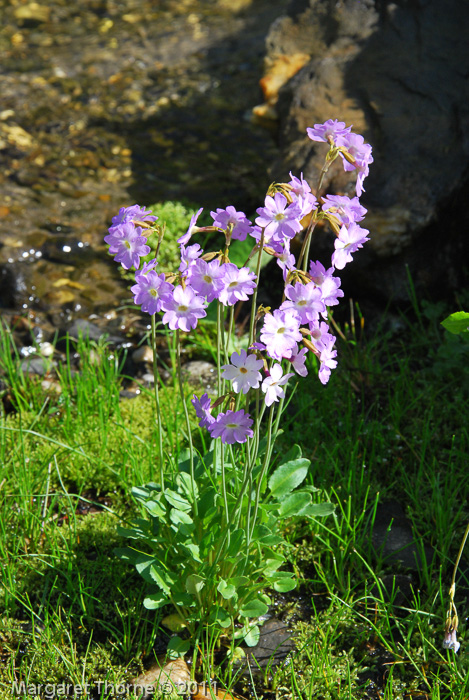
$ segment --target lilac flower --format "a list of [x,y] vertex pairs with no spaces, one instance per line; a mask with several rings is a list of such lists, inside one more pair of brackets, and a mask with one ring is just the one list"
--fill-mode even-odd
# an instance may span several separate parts
[[289,271],[295,268],[296,262],[295,256],[289,252],[286,248],[281,254],[276,255],[277,261],[278,266],[282,269],[284,282],[286,281]]
[[104,241],[110,245],[109,253],[115,256],[115,261],[121,263],[126,271],[132,267],[138,269],[140,262],[140,257],[146,256],[151,250],[147,244],[147,238],[141,235],[142,231],[141,227],[136,227],[131,223],[124,223],[112,229],[112,233],[104,237]]
[[141,306],[142,311],[146,312],[152,315],[161,310],[162,306],[162,299],[166,295],[171,294],[173,289],[173,285],[165,281],[164,273],[159,275],[154,270],[150,270],[145,274],[142,272],[136,274],[136,284],[130,288],[134,296],[134,303]]
[[234,411],[229,410],[225,413],[220,413],[217,417],[215,422],[208,426],[208,429],[212,438],[216,438],[220,437],[223,443],[227,444],[242,443],[246,442],[247,437],[253,438],[253,432],[251,428],[253,421],[250,417],[244,410]]
[[329,333],[329,326],[325,323],[316,321],[310,324],[311,339],[316,349],[320,361],[319,378],[322,384],[326,384],[330,376],[331,370],[337,366],[337,362],[335,359],[337,352],[334,347],[336,340],[335,336]]
[[285,289],[286,301],[282,303],[280,309],[293,309],[298,315],[300,323],[308,323],[318,318],[320,313],[326,310],[322,297],[321,290],[315,286],[314,281],[305,285],[298,281],[295,285],[286,285]]
[[280,398],[284,398],[285,394],[282,386],[285,385],[290,377],[294,376],[293,373],[288,373],[282,376],[282,368],[280,364],[273,364],[270,370],[270,375],[265,378],[262,384],[262,391],[266,394],[265,399],[266,406],[271,406],[274,401],[278,401]]
[[262,377],[259,371],[263,366],[263,360],[259,360],[254,354],[247,354],[246,350],[242,349],[239,354],[235,352],[230,356],[231,364],[222,366],[223,372],[221,376],[225,379],[232,382],[233,390],[237,393],[247,394],[250,388],[258,388]]
[[460,643],[457,639],[457,631],[455,627],[451,626],[449,629],[445,629],[445,633],[444,638],[442,645],[444,649],[452,649],[456,654],[460,647]]
[[268,196],[265,199],[265,206],[256,210],[259,216],[256,220],[256,224],[265,229],[265,233],[270,237],[275,236],[278,240],[282,235],[292,239],[302,228],[299,218],[301,215],[301,207],[296,203],[288,204],[286,197],[280,193],[276,193],[274,197]]
[[334,195],[328,195],[323,198],[322,210],[332,213],[344,225],[348,225],[352,223],[362,221],[367,212],[366,208],[360,204],[358,197],[350,198],[346,196]]
[[231,236],[234,239],[242,241],[246,240],[247,234],[251,232],[252,228],[251,222],[247,218],[243,212],[237,212],[233,206],[228,206],[225,210],[221,209],[217,209],[216,212],[211,211],[211,215],[214,220],[214,226],[218,227],[226,231],[231,224],[233,226]]
[[331,369],[334,369],[337,365],[337,361],[334,359],[337,355],[337,350],[331,345],[326,345],[321,349],[320,354],[320,368],[318,374],[320,381],[324,385],[328,382],[331,373]]
[[171,330],[180,329],[187,332],[197,326],[198,319],[206,316],[205,308],[207,304],[203,298],[199,297],[191,287],[187,286],[185,289],[181,286],[177,286],[171,294],[166,295],[162,300],[162,308],[165,312],[162,320],[164,324],[168,324]]
[[334,267],[330,267],[327,271],[319,261],[313,262],[312,260],[310,263],[309,273],[313,281],[321,290],[322,300],[326,306],[333,306],[339,303],[338,299],[344,296],[344,292],[339,288],[341,284],[340,278],[334,276]]
[[151,210],[145,210],[145,206],[133,205],[132,206],[120,208],[119,213],[112,218],[112,228],[116,227],[124,223],[130,223],[134,221],[155,221],[159,218],[152,214]]
[[309,138],[315,141],[322,141],[328,143],[335,142],[337,138],[342,135],[345,135],[350,132],[351,127],[346,127],[344,122],[340,122],[337,120],[332,120],[330,119],[322,124],[315,124],[313,128],[310,127],[306,129]]
[[264,318],[264,324],[260,334],[260,340],[265,343],[268,354],[274,359],[279,361],[283,358],[290,358],[295,344],[301,341],[302,336],[299,330],[299,318],[296,312],[292,310],[283,310],[277,309],[272,313],[267,313]]
[[187,232],[176,241],[180,245],[185,245],[190,239],[193,233],[197,232],[198,228],[196,225],[198,218],[203,210],[201,207],[191,218]]
[[362,135],[351,133],[339,135],[337,142],[337,146],[345,148],[350,155],[355,159],[355,164],[349,163],[342,153],[340,154],[342,158],[344,170],[349,171],[357,169],[358,173],[356,185],[356,193],[359,197],[364,190],[363,186],[363,182],[369,171],[369,166],[373,161],[371,145],[365,143]]
[[292,350],[292,354],[290,360],[293,368],[298,375],[304,377],[308,374],[305,364],[306,358],[307,348],[303,347],[300,351],[296,343]]
[[186,272],[190,268],[194,261],[200,257],[203,253],[203,250],[198,243],[193,245],[186,247],[182,244],[180,248],[181,258],[181,263],[179,267],[179,271]]
[[246,266],[238,269],[236,265],[232,263],[225,263],[223,267],[224,269],[224,287],[220,293],[218,299],[226,306],[234,305],[239,300],[247,301],[249,295],[254,292],[256,275],[249,270]]
[[156,258],[144,264],[142,268],[138,273],[139,274],[143,274],[143,275],[156,268],[159,263],[158,262]]
[[209,398],[207,393],[204,393],[200,399],[194,394],[191,400],[196,412],[197,417],[201,419],[198,425],[203,428],[209,428],[209,426],[215,422],[215,418],[211,414],[211,399]]
[[224,274],[225,276],[224,266],[216,259],[209,262],[199,258],[192,263],[188,269],[187,280],[191,286],[200,296],[205,297],[209,303],[217,298],[224,287]]
[[300,175],[300,179],[294,176],[290,173],[291,180],[288,184],[292,187],[290,191],[294,201],[300,206],[301,212],[300,219],[301,219],[311,212],[313,209],[317,208],[318,204],[316,197],[312,194],[310,186],[303,178],[303,174]]
[[367,236],[369,231],[360,227],[357,223],[353,223],[347,227],[343,225],[340,230],[339,235],[334,241],[335,250],[332,256],[332,265],[337,269],[343,269],[347,263],[352,261],[352,254],[362,247],[365,242],[369,240]]

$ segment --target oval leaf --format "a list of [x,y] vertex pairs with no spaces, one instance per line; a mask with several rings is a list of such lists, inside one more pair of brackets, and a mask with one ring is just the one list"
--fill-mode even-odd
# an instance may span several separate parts
[[268,611],[268,607],[263,601],[256,599],[246,602],[239,611],[239,615],[243,617],[250,618],[255,618],[259,617],[263,615]]
[[274,472],[270,478],[268,484],[274,498],[280,498],[288,494],[300,484],[303,482],[308,472],[310,461],[304,458],[300,458],[281,465]]
[[333,504],[328,502],[317,504],[311,504],[306,508],[302,511],[301,515],[311,517],[324,517],[330,515],[334,513],[335,508]]
[[461,311],[452,314],[443,321],[441,323],[445,329],[454,334],[459,334],[464,332],[469,331],[469,313]]
[[303,515],[303,511],[311,504],[311,495],[307,492],[295,492],[286,497],[282,502],[279,509],[279,516],[282,518],[286,518],[301,515]]

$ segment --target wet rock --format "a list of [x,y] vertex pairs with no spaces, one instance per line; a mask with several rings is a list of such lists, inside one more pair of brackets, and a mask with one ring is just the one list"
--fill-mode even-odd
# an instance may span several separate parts
[[34,374],[42,376],[47,374],[51,367],[51,363],[48,359],[41,357],[29,357],[22,361],[20,366],[22,371],[29,374]]
[[132,353],[132,361],[137,364],[142,363],[153,363],[153,352],[152,348],[147,345],[143,345],[138,348]]
[[[325,0],[296,0],[291,2],[287,14],[272,25],[267,42],[267,60],[270,65],[284,55],[292,57],[299,51],[310,54],[310,61],[281,89],[276,109],[279,116],[279,137],[281,156],[273,170],[275,179],[284,179],[290,170],[302,173],[313,186],[324,160],[325,147],[310,140],[305,134],[306,127],[335,117],[353,126],[373,147],[374,163],[371,167],[363,202],[370,212],[364,224],[370,231],[370,241],[343,273],[345,287],[386,300],[408,301],[407,264],[417,291],[432,297],[463,284],[463,271],[469,260],[464,233],[469,223],[467,207],[461,205],[469,195],[468,157],[469,153],[469,120],[467,75],[469,71],[469,59],[465,39],[469,26],[469,6],[453,0],[443,4],[437,0],[420,3],[404,3],[346,0],[335,4]],[[325,188],[330,193],[353,193],[355,175],[345,174],[339,158],[326,175]],[[312,255],[329,262],[332,232],[318,229],[314,234]]]
[[63,331],[63,334],[67,333],[70,339],[78,340],[81,337],[97,342],[104,337],[108,343],[118,346],[126,345],[125,339],[118,335],[111,335],[105,327],[101,327],[85,319],[76,319],[67,329]]
[[399,563],[406,568],[417,571],[424,565],[423,556],[429,566],[434,554],[433,548],[422,543],[417,543],[414,536],[411,523],[405,515],[403,508],[397,501],[391,500],[378,505],[372,533],[372,543],[377,555],[385,561]]
[[195,361],[190,361],[183,365],[182,370],[183,377],[191,386],[201,386],[208,391],[214,391],[216,386],[217,378],[216,367],[210,362],[199,360],[193,360]]
[[279,620],[273,618],[266,621],[260,628],[260,638],[258,644],[254,647],[247,650],[246,657],[251,663],[252,668],[258,667],[272,671],[286,659],[293,647],[292,634],[284,623]]

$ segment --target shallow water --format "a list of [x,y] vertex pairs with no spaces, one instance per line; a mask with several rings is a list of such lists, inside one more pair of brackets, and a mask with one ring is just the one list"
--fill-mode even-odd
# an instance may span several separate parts
[[111,261],[107,259],[102,239],[112,216],[121,206],[179,198],[207,208],[232,204],[248,211],[258,206],[269,183],[267,171],[277,149],[271,135],[250,121],[251,108],[259,102],[265,36],[272,21],[286,9],[287,0],[202,1],[88,0],[77,5],[61,0],[45,3],[9,4],[3,8],[4,21],[0,33],[0,91],[0,184],[3,195],[0,204],[0,307],[73,317],[99,313],[128,299],[128,293]]

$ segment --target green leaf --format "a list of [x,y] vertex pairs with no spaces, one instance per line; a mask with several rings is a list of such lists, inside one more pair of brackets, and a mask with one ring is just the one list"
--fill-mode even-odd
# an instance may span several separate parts
[[274,582],[273,585],[274,590],[281,593],[288,592],[296,588],[297,581],[291,578],[283,578],[285,579],[280,579]]
[[228,548],[225,554],[230,557],[236,556],[240,552],[243,543],[245,539],[245,533],[244,529],[240,528],[232,532],[230,536],[230,543]]
[[469,331],[469,312],[460,311],[454,313],[449,316],[443,321],[441,323],[445,329],[454,334],[458,334],[463,333]]
[[263,601],[256,599],[246,602],[239,611],[239,615],[243,617],[250,618],[255,618],[259,617],[263,615],[268,611],[268,607]]
[[225,629],[231,626],[233,622],[232,617],[222,608],[217,606],[211,610],[208,620],[209,623],[218,623],[221,627]]
[[185,511],[191,510],[191,504],[181,495],[176,492],[169,489],[165,489],[164,496],[167,502],[172,506],[177,509]]
[[244,641],[247,646],[252,647],[256,646],[258,644],[260,637],[260,630],[258,626],[254,625],[248,629],[244,637]]
[[151,610],[161,608],[166,604],[170,602],[166,595],[161,591],[146,596],[143,602],[144,607]]
[[279,510],[279,517],[285,518],[302,515],[305,508],[307,508],[311,503],[311,493],[299,491],[291,494],[282,501]]
[[179,636],[175,636],[170,639],[167,649],[170,658],[174,659],[175,658],[182,657],[186,654],[190,647],[190,640],[182,640]]
[[193,521],[191,517],[185,512],[177,509],[176,508],[172,508],[169,513],[169,517],[172,523],[177,525],[179,524],[192,525]]
[[205,579],[197,574],[192,574],[187,577],[185,585],[187,592],[194,595],[200,592],[205,585]]
[[202,563],[200,556],[199,546],[197,544],[188,542],[182,545],[181,546],[182,549],[188,552],[191,556],[193,560],[199,563]]
[[288,494],[300,484],[303,482],[308,472],[310,461],[304,458],[300,458],[283,464],[276,469],[270,478],[268,484],[273,496],[278,499],[283,497]]
[[302,516],[313,517],[324,517],[330,515],[334,513],[335,508],[333,504],[329,502],[324,502],[326,503],[311,504],[304,509],[301,514]]
[[140,539],[146,537],[146,533],[140,529],[134,528],[125,528],[118,525],[117,528],[117,532],[120,536],[133,539]]
[[166,509],[158,501],[154,500],[149,500],[144,503],[145,508],[148,510],[151,515],[160,519],[165,520],[166,518]]
[[190,474],[183,472],[176,475],[176,482],[181,493],[185,494],[185,495],[192,504],[196,498],[197,499],[199,494],[197,484],[192,478]]
[[265,561],[263,571],[266,576],[269,577],[276,572],[279,567],[284,563],[284,558],[270,558]]
[[236,594],[236,587],[232,584],[228,584],[225,580],[221,579],[217,587],[218,592],[222,595],[223,598],[227,600],[233,598]]
[[164,570],[160,567],[155,564],[152,564],[149,569],[149,573],[153,581],[169,596],[171,592],[170,588],[167,584]]
[[139,557],[140,553],[134,550],[129,547],[125,547],[123,548],[115,548],[113,551],[116,556],[122,560],[129,562],[135,565]]

